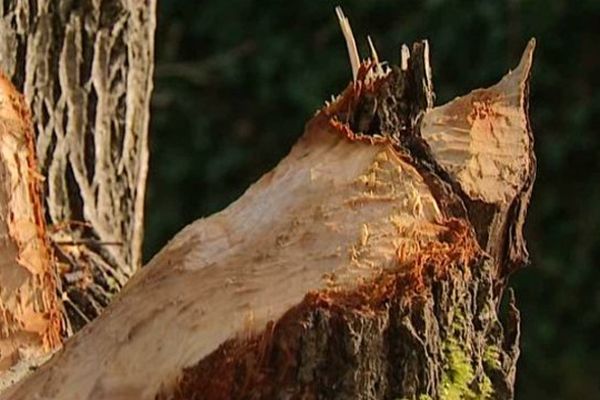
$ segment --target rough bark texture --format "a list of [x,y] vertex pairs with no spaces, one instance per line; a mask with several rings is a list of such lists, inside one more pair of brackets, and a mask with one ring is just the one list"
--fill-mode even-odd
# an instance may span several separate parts
[[226,210],[186,227],[138,274],[105,313],[65,344],[65,348],[26,380],[4,393],[2,399],[170,399],[512,399],[519,340],[519,315],[511,295],[505,319],[499,312],[506,277],[527,259],[521,229],[534,175],[533,143],[527,120],[527,89],[534,42],[529,44],[518,68],[506,75],[499,84],[434,108],[426,42],[403,49],[401,64],[390,69],[376,59],[358,65],[353,84],[309,121],[304,134],[286,158]]
[[71,331],[76,330],[95,317],[140,266],[141,254],[144,195],[148,160],[147,135],[153,60],[153,37],[155,25],[155,0],[61,1],[16,0],[0,2],[0,67],[24,94],[32,110],[41,172],[45,178],[45,216],[61,267],[62,291]]
[[61,305],[57,296],[58,280],[45,230],[40,183],[42,178],[37,171],[35,156],[33,127],[25,101],[6,78],[0,74],[0,375],[22,361],[39,357],[61,345]]

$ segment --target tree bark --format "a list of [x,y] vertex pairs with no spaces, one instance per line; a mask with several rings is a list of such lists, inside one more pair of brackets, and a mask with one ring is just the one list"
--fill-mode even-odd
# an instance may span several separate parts
[[0,66],[25,96],[33,113],[37,151],[41,172],[45,179],[45,218],[53,245],[60,263],[61,291],[67,315],[67,331],[76,330],[95,317],[140,266],[143,229],[143,209],[148,157],[147,138],[153,59],[153,37],[155,25],[155,0],[51,1],[16,0],[0,2]]
[[503,323],[498,312],[508,275],[528,260],[521,231],[534,177],[533,141],[527,118],[528,82],[534,44],[530,42],[518,67],[491,88],[476,91],[434,109],[427,42],[403,48],[400,66],[386,67],[373,51],[371,61],[355,63],[354,81],[339,97],[319,111],[307,124],[305,133],[288,156],[226,210],[186,227],[137,275],[104,314],[68,342],[63,350],[28,379],[5,393],[1,399],[130,399],[447,399],[512,398],[519,341],[519,316],[513,296],[509,296],[508,313]]

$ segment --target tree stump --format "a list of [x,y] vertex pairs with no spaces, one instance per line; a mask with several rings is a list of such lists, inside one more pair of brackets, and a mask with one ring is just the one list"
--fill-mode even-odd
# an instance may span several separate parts
[[356,79],[336,98],[315,114],[291,153],[226,210],[187,226],[133,279],[106,312],[70,340],[61,352],[27,379],[3,394],[2,399],[349,399],[512,399],[519,340],[519,314],[511,293],[506,318],[500,318],[500,307],[508,275],[528,261],[522,229],[534,178],[533,141],[527,118],[528,83],[534,43],[528,44],[520,64],[497,84],[434,108],[427,42],[403,48],[400,65],[388,67],[374,53],[365,63],[358,62],[353,39],[349,41]]

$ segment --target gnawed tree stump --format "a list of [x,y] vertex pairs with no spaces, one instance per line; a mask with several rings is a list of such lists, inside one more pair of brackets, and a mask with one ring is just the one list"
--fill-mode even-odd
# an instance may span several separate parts
[[41,176],[37,171],[37,163],[35,157],[33,128],[25,101],[4,75],[0,74],[0,374],[22,362],[41,357],[61,344],[61,304],[57,296],[58,278],[54,267],[51,250],[47,241],[42,206]]
[[172,399],[428,399],[511,398],[518,355],[519,315],[511,295],[508,315],[502,324],[498,312],[507,275],[528,260],[521,230],[534,176],[532,140],[527,121],[527,86],[534,43],[529,44],[518,67],[495,86],[475,92],[434,109],[426,42],[403,48],[401,66],[385,67],[375,56],[355,68],[355,80],[338,98],[318,112],[308,123],[304,134],[286,158],[226,210],[186,227],[136,276],[103,315],[70,340],[62,351],[25,381],[4,394],[2,399]]

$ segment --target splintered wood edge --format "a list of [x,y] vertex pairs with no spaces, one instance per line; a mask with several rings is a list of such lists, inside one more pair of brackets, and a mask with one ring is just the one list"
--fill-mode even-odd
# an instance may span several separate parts
[[337,6],[335,9],[342,32],[346,43],[353,76],[353,81],[356,82],[357,78],[358,68],[360,64],[360,58],[355,40],[348,18],[344,14],[341,7]]
[[27,106],[24,99],[4,75],[0,72],[0,161],[4,179],[2,193],[3,208],[7,215],[0,215],[0,223],[6,233],[1,242],[3,262],[0,271],[1,313],[0,351],[2,370],[8,366],[17,368],[16,363],[38,359],[54,349],[61,344],[61,307],[56,293],[57,279],[51,250],[46,237],[40,182],[42,178],[37,171],[33,129]]

